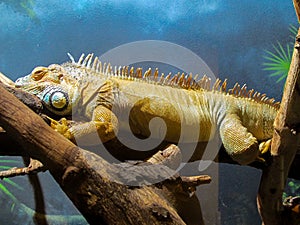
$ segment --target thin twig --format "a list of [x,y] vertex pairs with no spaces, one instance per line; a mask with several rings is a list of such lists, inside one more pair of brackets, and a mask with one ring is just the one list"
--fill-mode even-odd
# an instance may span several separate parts
[[39,172],[43,172],[47,170],[46,169],[43,164],[39,161],[38,160],[30,159],[30,163],[28,167],[27,167],[20,168],[14,167],[8,170],[2,171],[0,171],[0,179],[11,177],[20,176],[24,175],[35,174]]

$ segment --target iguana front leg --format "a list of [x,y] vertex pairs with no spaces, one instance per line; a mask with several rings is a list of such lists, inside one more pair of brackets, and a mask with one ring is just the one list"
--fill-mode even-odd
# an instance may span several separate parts
[[220,127],[220,134],[224,147],[229,155],[236,161],[241,164],[248,164],[256,160],[260,152],[258,142],[256,138],[249,132],[246,127],[244,127],[238,115],[234,113],[231,113],[226,115]]
[[67,138],[74,142],[79,143],[82,145],[94,145],[99,143],[99,137],[102,142],[106,142],[114,138],[118,129],[118,122],[117,118],[111,110],[102,105],[98,105],[93,112],[92,120],[88,122],[81,123],[79,122],[69,121],[64,118],[60,120],[60,122],[54,121],[56,120],[51,120],[51,127],[63,135]]

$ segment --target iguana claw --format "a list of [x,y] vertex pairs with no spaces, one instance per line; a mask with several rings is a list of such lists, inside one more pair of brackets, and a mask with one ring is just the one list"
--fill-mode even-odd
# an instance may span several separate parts
[[260,156],[266,153],[270,150],[271,144],[271,140],[273,139],[269,139],[269,140],[262,142],[259,144],[259,150],[260,154],[261,155],[257,156],[256,161],[264,163],[266,163],[266,160],[262,157]]
[[259,148],[260,154],[264,154],[268,152],[270,150],[271,144],[271,140],[273,139],[270,139],[264,142],[262,142],[259,144]]
[[68,122],[66,118],[63,118],[58,121],[55,120],[49,117],[47,118],[49,119],[51,123],[50,124],[51,128],[52,128],[56,131],[61,134],[65,137],[70,140],[73,139],[73,136],[69,130]]

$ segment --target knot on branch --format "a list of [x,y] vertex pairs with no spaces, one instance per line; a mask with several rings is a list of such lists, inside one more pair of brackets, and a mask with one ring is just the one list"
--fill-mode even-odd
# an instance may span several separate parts
[[176,170],[179,166],[182,160],[182,155],[180,150],[177,145],[172,144],[162,151],[159,151],[146,161],[152,164],[159,164],[164,165],[172,169]]
[[150,209],[153,215],[159,220],[164,221],[169,220],[171,219],[170,212],[165,208],[160,205],[159,205],[155,203],[153,203],[150,207]]
[[81,170],[77,167],[73,166],[68,166],[65,170],[63,175],[62,178],[62,183],[63,185],[72,183],[73,184],[77,179],[78,181],[78,176],[82,176]]

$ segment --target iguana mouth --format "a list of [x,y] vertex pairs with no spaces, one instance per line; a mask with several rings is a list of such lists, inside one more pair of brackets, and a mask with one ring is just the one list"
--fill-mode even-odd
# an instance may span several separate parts
[[24,87],[25,86],[30,82],[30,78],[29,75],[26,76],[18,78],[15,82],[15,87],[20,88]]

